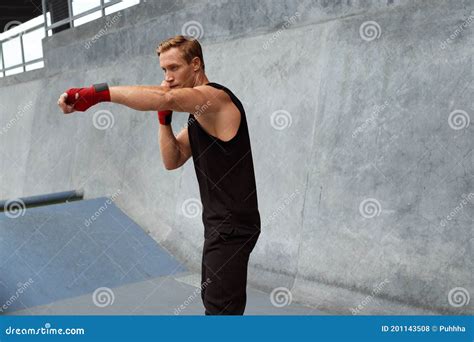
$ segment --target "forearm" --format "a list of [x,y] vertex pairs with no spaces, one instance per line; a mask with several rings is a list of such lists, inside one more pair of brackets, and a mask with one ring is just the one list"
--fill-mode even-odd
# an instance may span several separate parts
[[181,158],[181,153],[179,148],[179,144],[172,130],[171,125],[159,125],[159,145],[163,163],[166,169],[171,170],[179,167],[179,163]]
[[110,96],[111,102],[118,103],[139,111],[152,111],[166,109],[167,101],[167,93],[169,88],[161,86],[139,86],[113,86],[109,87],[110,91]]

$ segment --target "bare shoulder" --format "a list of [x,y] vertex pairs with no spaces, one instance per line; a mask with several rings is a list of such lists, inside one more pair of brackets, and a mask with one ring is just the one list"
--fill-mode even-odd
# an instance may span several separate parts
[[208,100],[212,102],[213,100],[218,102],[221,105],[225,105],[232,101],[231,100],[228,94],[223,90],[215,88],[211,86],[205,85],[200,85],[193,88],[198,90],[204,94],[208,99]]

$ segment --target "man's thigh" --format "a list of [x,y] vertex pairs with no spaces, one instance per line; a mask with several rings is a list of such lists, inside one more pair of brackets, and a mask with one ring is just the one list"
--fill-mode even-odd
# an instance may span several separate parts
[[231,313],[239,313],[245,307],[246,297],[247,272],[249,257],[258,239],[259,232],[256,232],[252,235],[238,235],[225,236],[215,235],[210,238],[205,240],[203,253],[202,276],[202,285],[204,289],[202,295],[205,306],[212,312],[218,311],[224,314]]

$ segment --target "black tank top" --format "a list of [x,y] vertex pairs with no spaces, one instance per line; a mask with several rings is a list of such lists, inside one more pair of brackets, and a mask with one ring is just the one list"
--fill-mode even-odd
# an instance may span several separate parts
[[202,218],[205,229],[215,229],[219,231],[230,231],[235,228],[240,228],[246,231],[260,230],[260,218],[258,207],[256,186],[253,162],[247,122],[244,109],[238,98],[228,88],[216,83],[208,83],[208,85],[226,92],[239,110],[241,115],[240,125],[236,134],[231,140],[225,142],[207,133],[192,113],[188,118],[188,133],[195,170],[197,177],[203,209]]

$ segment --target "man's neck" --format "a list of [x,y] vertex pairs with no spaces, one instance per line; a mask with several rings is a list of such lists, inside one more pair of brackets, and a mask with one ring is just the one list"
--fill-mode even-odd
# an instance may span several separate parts
[[194,83],[194,87],[207,84],[209,81],[206,75],[204,74],[199,74],[196,79]]

